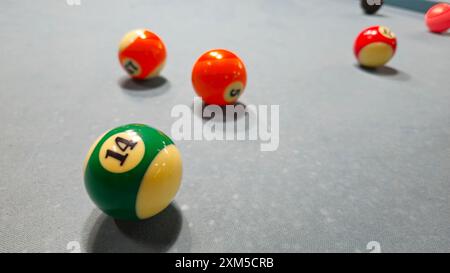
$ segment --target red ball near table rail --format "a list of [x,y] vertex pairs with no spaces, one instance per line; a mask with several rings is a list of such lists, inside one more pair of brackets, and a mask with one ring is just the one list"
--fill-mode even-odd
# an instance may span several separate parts
[[396,51],[397,45],[397,41],[396,36],[389,28],[382,26],[373,26],[363,30],[358,36],[355,41],[354,46],[354,53],[357,59],[361,66],[371,68],[376,68],[385,65],[394,55]]
[[425,16],[425,20],[426,24],[431,32],[439,33],[446,32],[450,27],[450,4],[444,3],[440,3],[431,7],[428,11]]
[[149,79],[158,76],[165,63],[167,54],[166,52],[166,48],[162,40],[154,33],[146,29],[137,29],[139,30],[134,30],[126,34],[121,40],[119,48],[119,60],[121,65],[132,78],[139,79]]
[[224,49],[215,49],[204,52],[195,63],[192,72],[192,83],[196,92],[203,100],[207,104],[221,105],[234,104],[242,94],[246,86],[247,76],[246,70],[243,62],[236,54]]

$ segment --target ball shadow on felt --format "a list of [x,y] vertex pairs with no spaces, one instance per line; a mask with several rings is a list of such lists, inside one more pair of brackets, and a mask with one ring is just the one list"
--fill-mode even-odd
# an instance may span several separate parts
[[134,79],[127,76],[125,76],[119,79],[119,84],[124,91],[131,95],[148,96],[155,96],[160,95],[168,91],[170,86],[169,82],[165,77],[161,76],[156,76],[158,77],[142,80],[138,79]]
[[130,221],[116,220],[102,213],[100,215],[90,231],[87,241],[87,251],[97,253],[125,253],[129,252],[133,253],[140,252],[155,253],[168,251],[177,240],[183,225],[183,218],[181,212],[173,202],[163,211],[157,215],[146,220],[138,221]]
[[[227,114],[226,109],[226,105],[222,106],[216,105],[209,105],[202,102],[200,108],[195,104],[199,102],[192,102],[191,109],[194,115],[206,121],[213,119],[216,121],[222,120],[224,123],[240,120],[238,119],[244,118],[247,114],[246,112],[247,108],[246,104],[241,102],[237,102],[230,106],[236,107],[240,107],[239,109],[244,111],[238,111],[235,113]],[[222,116],[215,116],[216,113],[213,113],[212,109],[220,109],[222,113]]]
[[227,106],[211,105],[206,104],[198,101],[194,101],[191,106],[191,110],[195,118],[201,120],[203,126],[206,124],[212,125],[213,124],[218,124],[218,127],[222,129],[225,133],[227,126],[233,126],[234,130],[233,129],[234,133],[243,132],[247,132],[252,129],[257,127],[257,110],[254,105],[249,107],[244,103],[239,101],[232,105],[227,105],[230,107],[236,107],[234,111],[227,112],[226,110]]
[[359,64],[355,64],[355,65],[360,71],[377,76],[383,77],[387,77],[391,78],[395,80],[404,81],[408,81],[411,77],[406,73],[395,68],[388,66],[383,66],[376,68],[372,68],[363,66]]

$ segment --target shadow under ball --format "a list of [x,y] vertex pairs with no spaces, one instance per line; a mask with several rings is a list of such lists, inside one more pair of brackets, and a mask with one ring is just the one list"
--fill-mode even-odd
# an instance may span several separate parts
[[384,3],[384,1],[382,0],[361,0],[361,6],[365,13],[368,14],[374,14],[381,8]]

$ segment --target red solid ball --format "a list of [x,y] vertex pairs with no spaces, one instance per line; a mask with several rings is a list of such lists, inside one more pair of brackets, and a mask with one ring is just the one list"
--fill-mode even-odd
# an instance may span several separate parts
[[234,104],[243,93],[246,85],[247,77],[246,70],[243,62],[236,54],[224,49],[215,49],[204,52],[195,63],[192,72],[192,83],[196,92],[203,100],[207,104],[221,105]]
[[450,27],[450,4],[444,3],[440,3],[431,7],[428,11],[425,16],[425,20],[426,24],[431,32],[439,33],[446,32]]

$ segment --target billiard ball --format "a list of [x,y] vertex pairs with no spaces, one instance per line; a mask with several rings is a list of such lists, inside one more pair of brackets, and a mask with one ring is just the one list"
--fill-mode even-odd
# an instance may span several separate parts
[[120,42],[118,55],[120,63],[122,66],[131,77],[137,79],[149,79],[158,76],[164,66],[167,54],[165,46],[162,40],[154,33],[146,29],[138,29],[130,32],[125,35]]
[[431,7],[426,14],[425,17],[426,24],[431,32],[440,33],[446,32],[450,27],[450,4],[444,3],[440,3]]
[[207,104],[224,105],[236,103],[238,99],[242,94],[246,86],[247,76],[245,67],[243,62],[236,54],[224,49],[214,49],[203,53],[193,66],[192,75],[192,83],[196,92],[203,100]]
[[384,3],[384,1],[382,0],[361,0],[361,6],[365,13],[368,14],[374,14],[381,8]]
[[137,220],[149,218],[165,209],[170,203],[178,191],[181,182],[182,168],[180,153],[170,138],[160,131],[146,125],[138,124],[130,124],[115,128],[101,135],[90,148],[84,164],[84,174],[85,186],[89,196],[99,209],[108,215],[116,219]]
[[354,53],[357,59],[361,66],[370,68],[374,68],[379,67],[384,65],[392,58],[395,53],[397,45],[397,40],[395,35],[389,28],[382,26],[373,26],[363,30],[358,36],[355,41],[354,46]]

